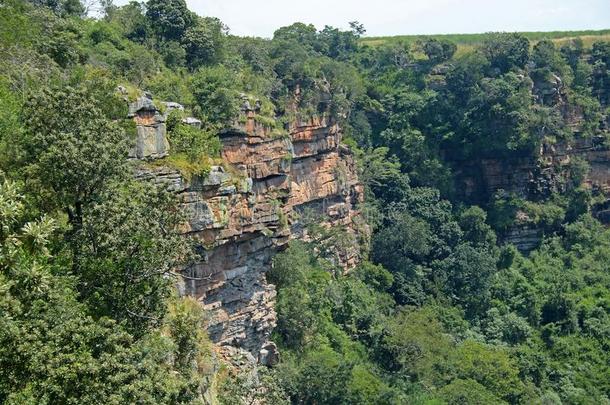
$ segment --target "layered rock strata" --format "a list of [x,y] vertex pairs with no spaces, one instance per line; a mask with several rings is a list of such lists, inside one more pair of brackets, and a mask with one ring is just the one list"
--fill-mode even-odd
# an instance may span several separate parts
[[[257,122],[255,111],[247,110],[241,125],[221,132],[223,166],[214,166],[205,178],[194,177],[189,182],[176,170],[164,166],[142,169],[138,175],[163,184],[177,196],[188,220],[184,231],[198,241],[202,260],[184,271],[183,293],[196,297],[210,313],[209,334],[214,342],[231,350],[238,347],[265,361],[276,356],[269,348],[268,338],[276,322],[274,307],[276,294],[274,286],[267,282],[265,274],[271,267],[273,256],[293,238],[307,238],[307,232],[300,222],[300,213],[306,210],[315,211],[327,227],[342,226],[347,233],[354,235],[359,231],[355,225],[359,216],[356,205],[363,199],[363,189],[357,178],[355,165],[349,150],[340,145],[341,132],[338,126],[323,117],[293,124],[284,135],[278,135]],[[350,246],[337,254],[337,261],[347,268],[360,261],[358,246]]]
[[[593,206],[593,215],[606,224],[610,224],[610,149],[597,138],[577,138],[573,141],[554,144],[543,144],[538,154],[528,158],[498,159],[482,159],[472,165],[464,164],[461,178],[463,182],[457,188],[463,192],[463,198],[477,204],[476,196],[491,196],[498,192],[513,193],[524,199],[534,199],[547,197],[553,193],[564,193],[571,176],[571,166],[578,160],[586,162],[589,170],[584,175],[584,187],[589,188],[595,195],[605,198],[606,202]],[[514,244],[521,252],[528,252],[537,247],[544,233],[533,224],[517,220],[517,224],[503,235],[503,242]]]

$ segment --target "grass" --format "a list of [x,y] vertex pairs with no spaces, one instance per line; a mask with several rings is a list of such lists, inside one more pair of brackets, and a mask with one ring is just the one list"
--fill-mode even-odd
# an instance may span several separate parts
[[173,168],[179,171],[186,180],[189,181],[195,176],[206,176],[209,172],[212,165],[218,163],[216,159],[203,155],[197,159],[193,159],[184,153],[176,153],[164,158],[147,162],[151,166],[158,167],[163,166]]
[[[477,33],[475,34],[450,34],[428,35],[406,35],[379,37],[366,37],[361,39],[361,44],[374,47],[383,45],[403,43],[411,44],[416,42],[419,39],[429,38],[444,39],[453,42],[458,46],[457,55],[467,53],[483,42],[489,35],[489,33]],[[520,32],[530,40],[533,44],[543,39],[550,39],[558,45],[560,45],[572,39],[577,38],[582,39],[584,46],[589,48],[595,41],[606,41],[610,42],[610,29],[603,30],[562,31],[542,32]]]

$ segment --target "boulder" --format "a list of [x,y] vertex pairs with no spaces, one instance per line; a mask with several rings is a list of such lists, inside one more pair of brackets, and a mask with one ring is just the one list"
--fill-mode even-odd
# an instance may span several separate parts
[[192,126],[199,129],[202,127],[202,121],[199,120],[199,119],[192,117],[185,117],[187,118],[182,119],[182,123],[188,125]]
[[261,349],[259,353],[259,363],[268,367],[272,367],[278,364],[280,359],[280,354],[276,344],[270,341],[264,344]]

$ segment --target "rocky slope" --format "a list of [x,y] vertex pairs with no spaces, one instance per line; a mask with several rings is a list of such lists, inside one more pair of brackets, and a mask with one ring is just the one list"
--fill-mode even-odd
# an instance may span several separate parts
[[[327,227],[344,227],[347,233],[355,236],[360,231],[357,204],[363,197],[363,189],[358,180],[354,161],[349,150],[341,145],[341,132],[338,126],[324,118],[315,118],[291,125],[287,135],[278,136],[257,122],[255,110],[242,111],[242,123],[221,132],[223,165],[212,167],[209,175],[186,180],[177,170],[163,166],[141,168],[137,176],[163,184],[176,195],[188,218],[184,232],[197,240],[201,261],[183,272],[182,292],[196,297],[210,313],[209,332],[212,339],[229,355],[237,350],[244,350],[264,362],[275,362],[274,344],[267,342],[276,320],[274,309],[275,289],[264,276],[270,268],[274,254],[285,247],[292,238],[309,238],[300,218],[305,211],[317,215]],[[166,143],[158,137],[164,134],[163,119],[150,103],[138,101],[131,110],[138,127],[138,137],[135,158],[154,158],[162,156],[167,152]],[[348,244],[337,254],[336,260],[347,269],[358,262],[360,253],[357,244]]]
[[[532,95],[540,104],[552,106],[559,111],[573,136],[571,140],[561,140],[554,143],[544,142],[536,153],[530,156],[507,158],[483,158],[468,162],[457,162],[458,177],[462,182],[456,186],[461,193],[461,199],[475,203],[481,203],[476,199],[482,196],[488,198],[499,191],[513,193],[522,198],[533,200],[555,193],[565,193],[566,183],[570,181],[570,167],[575,161],[580,160],[588,163],[589,169],[584,178],[584,185],[607,202],[593,206],[593,214],[604,223],[610,223],[610,148],[606,140],[610,125],[610,116],[604,117],[595,136],[582,136],[582,127],[584,120],[584,113],[581,108],[571,103],[562,80],[554,74],[547,82],[534,82],[531,89]],[[508,230],[503,237],[504,242],[513,244],[524,253],[536,248],[543,235],[541,228],[525,220]]]

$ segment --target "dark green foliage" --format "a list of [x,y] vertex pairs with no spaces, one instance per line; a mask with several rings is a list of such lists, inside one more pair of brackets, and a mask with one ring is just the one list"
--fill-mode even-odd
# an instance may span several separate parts
[[[175,321],[183,317],[201,318],[201,312],[192,312],[177,305],[167,323],[168,332],[165,336],[156,331],[136,339],[114,320],[106,317],[97,318],[90,315],[90,310],[80,299],[77,289],[80,275],[62,275],[69,260],[64,254],[52,255],[53,247],[59,243],[60,230],[56,221],[47,216],[28,223],[24,222],[25,211],[24,198],[13,183],[5,181],[0,185],[0,324],[0,402],[12,404],[35,403],[177,403],[193,401],[201,396],[201,375],[191,367],[185,367],[183,359],[193,359],[203,371],[208,360],[204,349],[205,339],[197,329],[180,329]],[[188,351],[184,342],[198,342],[189,344]]]
[[440,40],[433,38],[428,38],[430,39],[421,40],[418,45],[428,58],[430,62],[435,64],[439,63],[444,62],[452,58],[456,51],[457,47],[455,43],[445,40]]
[[592,77],[592,83],[593,93],[602,105],[606,106],[610,105],[610,96],[608,96],[608,92],[610,89],[610,47],[608,43],[604,42],[597,42],[593,44],[591,52],[591,61],[593,66]]
[[111,192],[100,196],[101,201],[84,208],[82,227],[74,237],[75,270],[80,276],[79,289],[83,297],[98,314],[108,315],[120,321],[124,321],[134,333],[140,333],[150,326],[158,326],[166,309],[166,301],[171,291],[171,274],[173,270],[188,262],[190,250],[187,242],[176,230],[182,218],[172,209],[175,203],[170,193],[155,189],[152,185],[143,185],[131,183],[111,185]]
[[166,40],[175,40],[179,41],[185,34],[190,27],[192,27],[196,19],[196,15],[188,9],[185,0],[149,0],[146,4],[146,16],[151,21],[151,25],[157,34],[162,38]]
[[[219,130],[242,122],[241,107],[260,108],[256,120],[283,136],[286,127],[318,115],[341,126],[352,149],[367,196],[355,221],[372,229],[370,241],[321,224],[324,219],[304,209],[297,220],[307,228],[311,243],[292,241],[286,251],[276,256],[266,278],[277,287],[277,327],[272,338],[281,347],[280,365],[257,373],[215,370],[220,403],[266,401],[270,403],[371,404],[606,403],[610,394],[608,360],[610,332],[608,273],[610,234],[589,213],[607,209],[603,192],[585,184],[591,170],[585,159],[539,159],[545,152],[560,153],[568,146],[591,157],[607,147],[610,47],[605,41],[589,47],[577,38],[556,42],[559,33],[407,38],[369,47],[362,24],[352,22],[348,31],[299,23],[278,29],[272,39],[231,37],[220,20],[194,15],[183,0],[134,2],[119,7],[105,0],[103,19],[83,19],[79,2],[5,0],[0,8],[0,170],[22,186],[23,197],[11,181],[0,185],[0,403],[201,403],[213,372],[204,330],[204,312],[197,301],[172,297],[176,273],[194,258],[188,240],[177,232],[181,221],[172,196],[145,182],[135,182],[126,157],[135,125],[126,119],[126,101],[145,89],[159,100],[180,102],[186,111],[169,113],[167,123],[171,155],[155,164],[179,167],[185,178],[205,174],[220,152]],[[542,246],[525,256],[503,241],[512,232],[531,228],[543,237]],[[366,260],[347,273],[334,262],[335,253],[359,247]],[[201,129],[184,124],[182,118],[193,115],[204,121]],[[451,38],[475,47],[457,50]],[[504,179],[499,191],[489,176]],[[524,181],[521,166],[534,174]],[[129,90],[119,97],[118,83]]]
[[[401,397],[397,391],[390,388],[381,378],[374,365],[367,359],[366,350],[362,343],[373,344],[379,341],[384,313],[389,309],[389,297],[372,289],[355,277],[342,277],[335,279],[321,267],[322,263],[315,259],[309,246],[293,242],[288,250],[274,259],[274,267],[268,278],[279,285],[278,308],[278,327],[275,333],[284,346],[287,359],[280,365],[278,376],[280,383],[293,401],[329,403],[396,403]],[[391,278],[383,274],[385,270],[366,263],[358,274],[380,280],[387,285]]]
[[224,44],[223,25],[218,19],[212,18],[204,18],[198,20],[196,24],[187,30],[182,40],[184,44],[186,53],[186,58],[189,65],[193,69],[203,65],[209,65],[222,61]]
[[50,192],[51,198],[41,202],[47,206],[60,208],[68,214],[70,222],[76,226],[82,223],[84,206],[93,202],[111,179],[125,175],[126,168],[124,158],[127,152],[127,138],[120,126],[111,121],[115,100],[103,93],[105,83],[89,83],[75,88],[71,87],[63,88],[53,87],[40,89],[32,94],[24,107],[23,116],[26,135],[14,141],[21,143],[24,154],[21,164],[36,180],[31,186],[39,187],[40,197]]
[[513,69],[524,68],[529,59],[530,54],[530,43],[527,38],[517,33],[497,33],[485,40],[482,47],[482,52],[489,61],[492,68],[498,69],[501,73],[505,73]]

